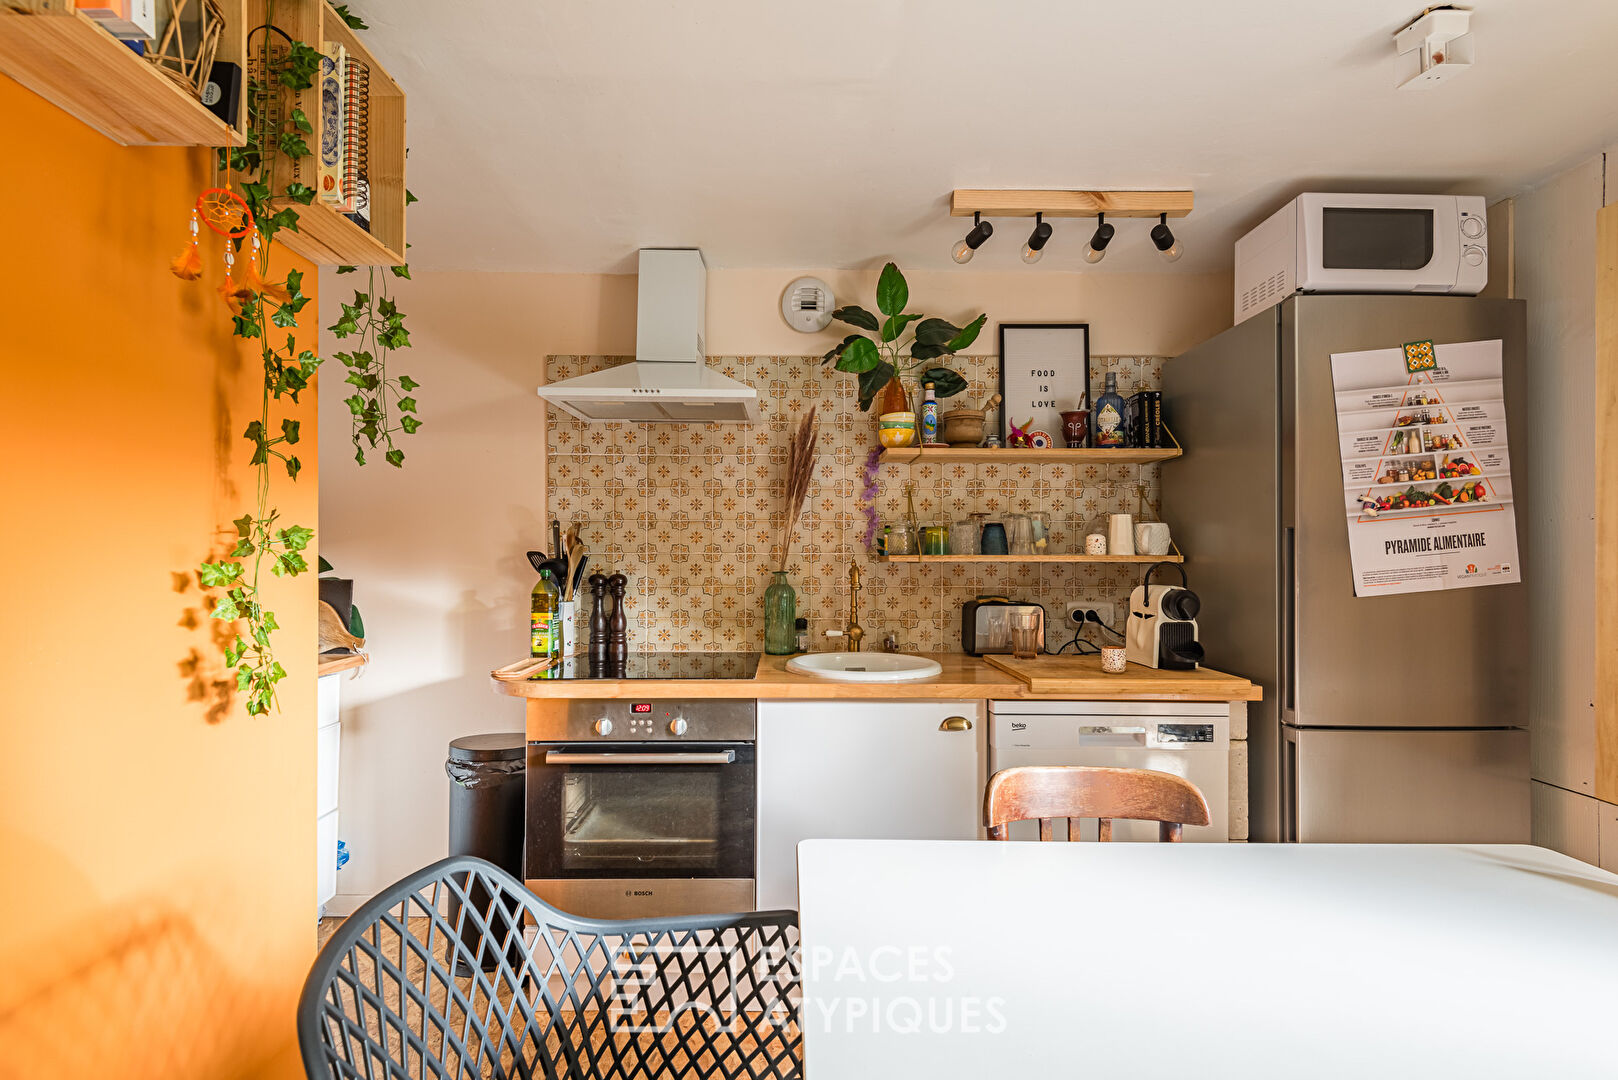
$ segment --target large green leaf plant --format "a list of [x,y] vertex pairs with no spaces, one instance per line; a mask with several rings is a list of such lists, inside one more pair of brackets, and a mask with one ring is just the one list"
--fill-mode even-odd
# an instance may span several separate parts
[[896,264],[888,262],[879,277],[876,302],[882,318],[857,305],[842,306],[832,313],[835,320],[867,332],[850,334],[824,356],[823,363],[835,362],[836,370],[858,375],[859,408],[865,412],[889,381],[895,377],[933,383],[935,398],[947,398],[965,391],[968,381],[952,368],[935,363],[973,344],[987,318],[982,313],[961,328],[943,319],[903,311],[909,302],[908,284]]

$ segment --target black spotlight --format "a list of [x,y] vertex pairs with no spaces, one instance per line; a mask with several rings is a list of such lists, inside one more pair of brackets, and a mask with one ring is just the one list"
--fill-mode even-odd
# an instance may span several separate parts
[[1036,224],[1021,252],[1021,258],[1026,263],[1032,264],[1038,262],[1042,256],[1044,248],[1053,233],[1053,229],[1051,225],[1044,223],[1042,213],[1036,212]]
[[1091,264],[1098,263],[1104,258],[1106,249],[1112,240],[1115,232],[1115,227],[1111,224],[1106,222],[1104,213],[1099,213],[1098,218],[1098,224],[1084,252],[1084,259]]
[[1167,261],[1177,261],[1183,253],[1182,248],[1167,224],[1167,213],[1161,213],[1159,223],[1152,228],[1150,235],[1155,246]]
[[963,264],[969,262],[977,249],[993,234],[993,227],[991,223],[981,220],[981,213],[974,213],[974,226],[962,240],[956,244],[952,252],[952,256],[955,262]]

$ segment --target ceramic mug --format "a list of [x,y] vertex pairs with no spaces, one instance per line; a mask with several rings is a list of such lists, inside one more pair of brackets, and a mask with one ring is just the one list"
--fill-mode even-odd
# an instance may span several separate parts
[[1103,556],[1107,554],[1107,538],[1105,534],[1099,533],[1091,533],[1086,536],[1086,554],[1092,556]]
[[1134,542],[1137,553],[1144,555],[1165,555],[1169,553],[1171,544],[1170,532],[1167,524],[1160,522],[1141,522],[1134,525]]
[[1132,515],[1123,513],[1109,514],[1108,550],[1110,554],[1117,556],[1131,556],[1136,554],[1134,539],[1134,529]]
[[1102,645],[1101,650],[1101,669],[1104,673],[1113,674],[1120,674],[1125,672],[1127,664],[1127,656],[1125,647],[1117,645]]

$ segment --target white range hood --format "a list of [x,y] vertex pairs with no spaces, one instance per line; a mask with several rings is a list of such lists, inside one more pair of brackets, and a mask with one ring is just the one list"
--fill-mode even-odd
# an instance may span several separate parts
[[634,362],[541,386],[537,395],[585,422],[692,423],[752,423],[760,419],[757,390],[708,368],[704,360],[706,266],[699,249],[642,249],[639,253],[636,358]]

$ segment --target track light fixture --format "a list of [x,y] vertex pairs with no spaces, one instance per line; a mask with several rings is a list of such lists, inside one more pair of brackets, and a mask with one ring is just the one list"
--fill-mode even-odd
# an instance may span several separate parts
[[1170,262],[1177,261],[1182,255],[1182,248],[1167,224],[1167,213],[1161,213],[1159,224],[1152,228],[1150,235],[1155,246],[1165,259]]
[[992,223],[982,220],[981,213],[974,213],[974,226],[961,241],[954,246],[952,257],[956,263],[964,264],[970,261],[978,248],[992,236],[993,228]]
[[1098,263],[1104,258],[1107,246],[1112,241],[1116,228],[1111,224],[1105,221],[1105,214],[1100,212],[1097,216],[1098,225],[1083,253],[1086,261],[1091,264]]
[[1032,264],[1038,262],[1042,256],[1044,247],[1048,242],[1053,232],[1053,226],[1043,222],[1043,216],[1042,212],[1036,212],[1036,224],[1021,252],[1021,258],[1026,263]]

